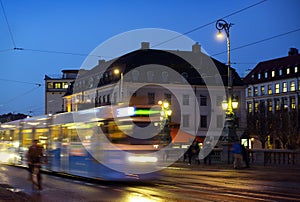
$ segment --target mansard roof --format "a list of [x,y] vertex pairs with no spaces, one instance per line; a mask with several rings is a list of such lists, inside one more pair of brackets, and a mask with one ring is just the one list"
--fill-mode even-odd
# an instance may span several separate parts
[[296,53],[297,54],[292,54],[288,56],[274,59],[265,61],[258,63],[252,71],[245,77],[244,82],[246,84],[255,84],[260,83],[269,82],[277,80],[292,78],[300,76],[300,54]]

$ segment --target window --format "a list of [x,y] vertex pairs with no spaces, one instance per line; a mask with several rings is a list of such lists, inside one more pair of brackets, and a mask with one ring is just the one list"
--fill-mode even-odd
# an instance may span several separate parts
[[279,72],[279,76],[282,76],[282,69],[280,69]]
[[261,95],[265,95],[265,86],[261,86],[260,89],[261,92],[260,93]]
[[189,115],[183,115],[183,127],[189,127]]
[[298,71],[298,67],[296,67],[298,66],[294,67],[294,72],[297,73]]
[[291,107],[290,105],[291,109],[296,109],[296,102],[295,97],[291,97],[290,99]]
[[280,86],[279,83],[276,83],[275,86],[275,93],[277,94],[281,91],[279,90]]
[[286,109],[288,108],[288,100],[285,96],[282,101],[283,101],[283,108]]
[[273,104],[272,100],[269,100],[267,101],[268,105],[268,111],[271,112],[273,111]]
[[148,104],[155,104],[155,93],[148,93]]
[[189,95],[183,95],[183,105],[189,105]]
[[206,96],[200,95],[200,106],[207,106],[207,97]]
[[217,115],[217,128],[223,128],[224,126],[224,120],[223,115]]
[[275,71],[273,69],[272,73],[272,77],[275,77]]
[[248,102],[247,105],[248,113],[252,113],[252,102]]
[[48,82],[47,84],[47,88],[50,89],[54,88],[53,87],[53,83],[52,82]]
[[261,79],[261,74],[259,73],[258,75],[258,79]]
[[68,84],[67,82],[63,82],[63,88],[66,89],[67,89],[69,85]]
[[254,104],[254,111],[257,112],[258,112],[258,108],[259,104],[258,101],[255,101]]
[[203,128],[207,128],[207,116],[203,115],[201,115],[200,118],[200,127]]
[[290,91],[295,91],[295,83],[296,82],[292,81],[290,83]]
[[268,72],[265,72],[265,78],[268,78]]
[[290,74],[290,68],[287,68],[287,74]]
[[279,99],[275,99],[275,110],[280,110],[280,100]]
[[283,82],[282,85],[282,92],[287,92],[287,82]]
[[254,87],[254,96],[258,96],[258,87]]
[[248,93],[247,91],[248,97],[250,97],[252,96],[252,88],[250,87],[248,87]]
[[268,86],[268,94],[271,95],[272,93],[272,85],[270,83]]
[[54,88],[59,89],[62,87],[60,82],[56,82],[58,83],[54,83]]

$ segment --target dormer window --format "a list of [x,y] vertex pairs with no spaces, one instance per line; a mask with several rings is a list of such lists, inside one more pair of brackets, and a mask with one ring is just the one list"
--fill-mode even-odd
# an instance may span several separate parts
[[259,73],[258,75],[258,79],[261,79],[261,74]]
[[265,78],[268,78],[268,72],[265,72]]
[[298,72],[298,68],[299,67],[295,66],[294,71],[296,74]]
[[290,74],[290,68],[287,68],[287,74]]
[[279,72],[279,76],[282,76],[282,69],[280,69]]
[[273,69],[272,73],[272,77],[275,77],[275,71]]

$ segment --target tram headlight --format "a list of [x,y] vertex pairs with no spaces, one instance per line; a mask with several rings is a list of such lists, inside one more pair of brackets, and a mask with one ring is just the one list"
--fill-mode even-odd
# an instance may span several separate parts
[[129,162],[138,163],[154,163],[158,161],[158,158],[157,157],[149,156],[129,156],[128,159]]

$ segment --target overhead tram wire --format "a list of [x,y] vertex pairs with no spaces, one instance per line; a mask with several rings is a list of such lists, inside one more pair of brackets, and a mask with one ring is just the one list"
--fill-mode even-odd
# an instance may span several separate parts
[[[296,32],[300,31],[300,28],[297,29],[283,33],[270,37],[254,42],[243,45],[238,47],[232,48],[231,47],[231,51],[236,50],[247,47],[253,45],[260,43],[280,37],[286,35]],[[222,52],[210,55],[212,56],[216,56],[222,54],[227,53],[227,51],[222,51]]]
[[2,0],[0,0],[0,2],[2,9],[5,20],[7,25],[11,40],[13,44],[13,47],[16,48],[16,44],[13,36],[11,28],[9,24],[7,16],[3,5]]
[[[150,47],[153,48],[169,42],[176,39],[189,34],[193,32],[208,26],[213,24],[217,22],[217,20],[215,20],[206,24],[195,28],[182,34],[180,34],[174,37],[159,43],[155,44],[152,46]],[[239,13],[249,9],[258,5],[268,0],[263,0],[259,2],[252,5],[246,7],[234,12],[220,18],[217,19],[224,19]]]
[[35,83],[23,81],[13,80],[0,78],[0,81],[10,82],[19,83],[32,85],[36,85],[40,87],[40,86],[45,85],[40,83]]

